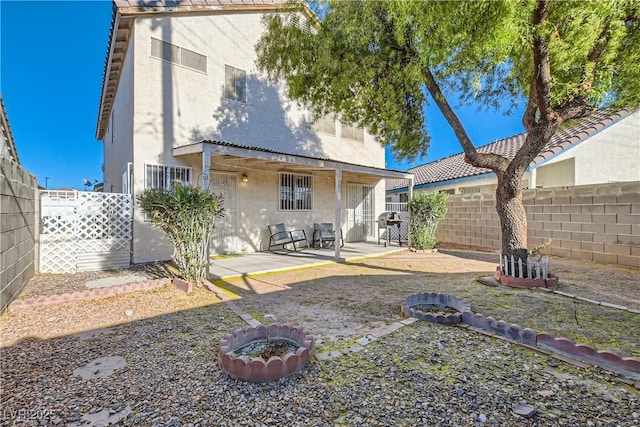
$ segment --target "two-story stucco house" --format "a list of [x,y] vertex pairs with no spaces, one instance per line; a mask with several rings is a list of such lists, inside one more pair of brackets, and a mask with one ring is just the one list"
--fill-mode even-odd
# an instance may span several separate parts
[[[290,5],[281,0],[209,0],[159,1],[115,0],[112,28],[105,66],[96,137],[104,144],[104,191],[139,194],[146,189],[170,186],[172,182],[202,186],[224,197],[225,218],[219,221],[211,248],[212,253],[252,252],[268,249],[268,224],[283,223],[289,228],[305,229],[310,237],[314,222],[340,223],[346,241],[374,240],[377,215],[384,210],[385,195],[384,178],[411,179],[412,174],[386,170],[384,149],[373,136],[332,116],[316,120],[306,111],[284,96],[284,86],[266,80],[256,69],[255,45],[263,31],[262,19],[265,14],[281,12]],[[136,206],[133,224],[133,263],[168,259],[172,249]]]

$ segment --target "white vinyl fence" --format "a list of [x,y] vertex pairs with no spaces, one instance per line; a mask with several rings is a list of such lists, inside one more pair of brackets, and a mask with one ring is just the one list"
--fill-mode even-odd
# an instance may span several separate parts
[[40,192],[41,211],[40,246],[40,272],[57,273],[73,273],[79,271],[93,271],[129,267],[130,258],[132,215],[132,196],[127,194],[69,191],[51,191],[45,190]]

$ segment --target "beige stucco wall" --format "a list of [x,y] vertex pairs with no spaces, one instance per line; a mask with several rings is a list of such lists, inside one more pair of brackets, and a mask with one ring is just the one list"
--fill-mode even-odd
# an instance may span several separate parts
[[[290,229],[304,229],[308,239],[312,240],[313,224],[317,222],[334,222],[336,202],[335,197],[335,179],[333,173],[312,173],[313,185],[313,211],[282,211],[278,209],[279,174],[277,170],[234,169],[230,170],[219,169],[210,171],[210,178],[215,180],[218,173],[235,173],[238,178],[238,214],[236,220],[238,232],[237,252],[251,252],[267,250],[269,242],[268,225],[283,222]],[[363,185],[376,185],[374,198],[376,206],[376,212],[384,211],[384,186],[382,182],[376,184],[377,180],[367,179],[344,174],[342,184],[342,206],[343,210],[347,207],[347,184],[352,183]],[[343,211],[341,227],[346,237],[348,232],[346,215]],[[247,174],[248,182],[244,183],[239,179],[242,174]],[[200,169],[194,168],[194,173],[200,174]]]
[[576,181],[575,172],[576,157],[571,157],[564,160],[553,162],[539,167],[535,169],[536,188],[546,188],[562,186],[574,186]]
[[[136,25],[136,138],[161,139],[165,141],[164,148],[181,146],[204,139],[216,139],[238,144],[262,147],[277,151],[335,159],[370,166],[384,167],[384,149],[367,133],[364,143],[316,133],[310,129],[310,115],[283,96],[283,86],[269,82],[257,72],[255,63],[256,57],[254,46],[262,33],[261,13],[246,13],[229,15],[152,18],[140,18]],[[151,36],[207,56],[207,73],[164,62],[150,56]],[[224,99],[224,77],[225,63],[247,72],[247,104]],[[165,161],[172,160],[163,155]]]
[[[231,15],[164,17],[142,17],[137,19],[124,67],[133,77],[123,74],[118,91],[124,100],[116,99],[116,108],[133,119],[130,138],[133,142],[134,194],[144,191],[145,164],[159,164],[173,166],[187,166],[192,168],[192,183],[201,182],[202,161],[198,155],[188,159],[173,158],[172,149],[206,139],[220,140],[242,145],[263,147],[272,150],[337,160],[369,166],[384,167],[385,161],[384,149],[367,133],[364,143],[313,132],[309,123],[310,115],[283,96],[283,87],[266,81],[256,70],[254,45],[262,32],[261,13],[244,13]],[[310,212],[281,212],[277,210],[278,170],[243,168],[212,162],[212,168],[251,176],[249,184],[239,183],[238,226],[238,251],[264,250],[268,242],[267,223],[284,222],[291,228],[305,227],[310,239],[313,222],[332,222],[335,217],[335,190],[332,173],[329,180],[325,174],[309,171],[314,177],[314,210]],[[134,210],[134,263],[168,259],[173,249],[159,231],[146,222],[137,206]],[[207,56],[207,73],[201,72],[151,57],[151,36]],[[223,99],[225,63],[247,72],[247,104]],[[120,177],[123,159],[118,158],[124,154],[105,149],[105,163],[111,165],[104,178],[116,183],[113,191],[120,191]],[[384,188],[379,184],[376,189],[376,206],[380,211],[384,209]],[[344,176],[343,191],[351,178]],[[379,181],[363,180],[367,185],[374,185]]]
[[[550,166],[569,159],[573,158],[575,163],[575,180],[574,185],[584,185],[615,182],[640,181],[640,111],[628,117],[603,130],[585,141],[558,155],[538,168],[539,173],[546,165]],[[552,187],[568,184],[560,183],[556,184],[553,180],[547,179],[543,187]],[[539,179],[535,184],[540,185]]]
[[[549,239],[554,239],[545,252],[554,256],[567,257],[629,266],[640,267],[640,181],[561,188],[526,190],[523,195],[523,201],[527,215],[529,250]],[[436,235],[441,243],[469,247],[499,250],[501,246],[501,229],[495,206],[495,195],[491,193],[449,196],[447,203],[448,211],[446,218],[439,224]]]

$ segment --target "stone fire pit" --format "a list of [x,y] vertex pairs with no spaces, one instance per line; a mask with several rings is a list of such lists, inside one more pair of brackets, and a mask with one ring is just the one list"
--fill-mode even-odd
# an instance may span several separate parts
[[431,293],[421,293],[408,296],[402,303],[401,307],[404,314],[411,317],[436,323],[445,324],[451,324],[462,323],[464,314],[471,315],[470,305],[462,300],[450,295]]
[[[306,365],[313,349],[313,337],[302,329],[286,325],[259,325],[230,333],[221,340],[219,352],[219,365],[223,371],[233,377],[252,382],[264,382],[273,381],[291,374],[299,370]],[[292,350],[281,356],[277,355],[269,355],[277,348],[288,348]],[[243,354],[246,349],[258,353],[262,352],[266,357],[256,355],[248,356]]]

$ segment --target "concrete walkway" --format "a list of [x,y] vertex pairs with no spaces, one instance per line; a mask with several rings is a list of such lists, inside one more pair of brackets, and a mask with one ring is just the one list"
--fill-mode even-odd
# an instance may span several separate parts
[[[209,271],[211,280],[223,279],[303,268],[327,264],[335,262],[334,249],[320,249],[306,248],[300,251],[283,254],[276,254],[269,252],[259,252],[236,255],[217,257],[211,260]],[[399,246],[395,244],[386,247],[375,242],[358,242],[356,243],[346,243],[341,250],[341,255],[346,261],[379,256],[395,252],[407,250],[407,246]]]

